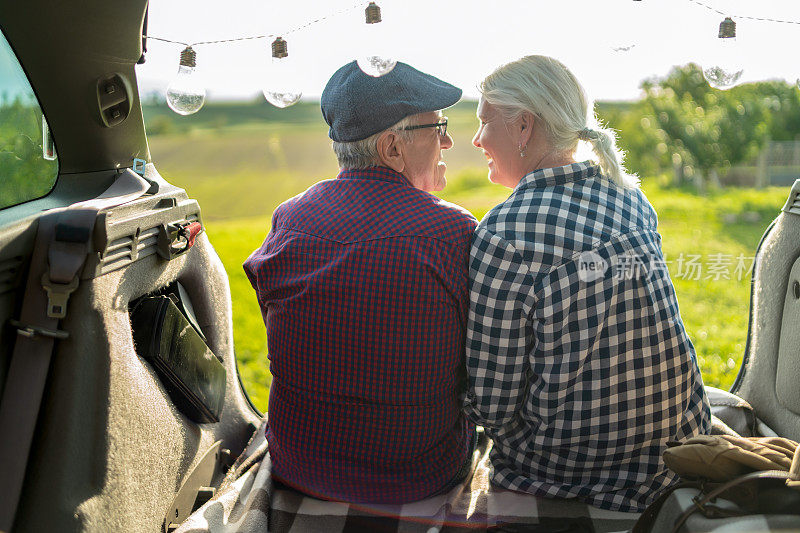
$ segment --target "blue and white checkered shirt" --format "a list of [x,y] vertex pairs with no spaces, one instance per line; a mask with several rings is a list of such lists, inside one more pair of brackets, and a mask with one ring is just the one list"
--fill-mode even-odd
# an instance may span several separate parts
[[676,480],[660,459],[668,441],[710,432],[710,413],[693,347],[680,317],[677,300],[661,251],[655,211],[639,189],[622,189],[602,176],[598,166],[585,162],[535,171],[523,178],[508,199],[491,210],[477,228],[472,244],[470,266],[471,287],[466,360],[470,387],[464,402],[468,417],[485,427],[495,444],[492,452],[493,482],[501,487],[542,496],[576,498],[606,509],[641,512],[659,490]]

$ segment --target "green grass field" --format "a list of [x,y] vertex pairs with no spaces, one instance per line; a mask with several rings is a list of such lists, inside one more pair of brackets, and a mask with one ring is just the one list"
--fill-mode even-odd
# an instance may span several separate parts
[[[153,161],[163,176],[199,200],[209,238],[222,259],[229,276],[233,301],[234,337],[239,368],[248,393],[260,410],[266,410],[269,380],[265,330],[256,299],[241,266],[249,254],[260,245],[267,232],[272,211],[280,203],[318,180],[336,176],[337,168],[322,118],[303,108],[302,120],[286,122],[242,120],[231,126],[209,118],[179,131],[149,137]],[[688,190],[666,187],[667,178],[644,178],[643,189],[659,213],[659,231],[663,238],[663,247],[678,296],[681,314],[697,350],[705,384],[728,388],[735,378],[746,342],[750,289],[749,269],[759,240],[765,228],[778,213],[789,192],[788,188],[750,189],[726,189],[699,196]],[[479,218],[508,195],[509,190],[486,182],[485,159],[469,142],[474,131],[474,104],[467,103],[447,112],[456,147],[445,153],[449,184],[441,196],[466,207]]]

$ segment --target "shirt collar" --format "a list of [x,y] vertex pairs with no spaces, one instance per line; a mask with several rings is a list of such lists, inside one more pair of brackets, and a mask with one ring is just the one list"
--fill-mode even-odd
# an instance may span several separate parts
[[599,166],[590,161],[584,161],[559,167],[538,169],[526,175],[515,188],[515,190],[526,188],[537,188],[550,187],[569,183],[600,175],[600,171]]
[[412,185],[405,176],[387,167],[379,166],[376,166],[363,169],[342,169],[336,179],[369,179],[404,184],[410,186]]

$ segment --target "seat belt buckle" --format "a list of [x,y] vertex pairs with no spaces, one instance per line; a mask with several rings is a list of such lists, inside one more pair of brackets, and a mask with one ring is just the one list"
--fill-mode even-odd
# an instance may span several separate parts
[[48,318],[64,318],[66,315],[68,301],[70,296],[77,288],[79,284],[79,280],[77,274],[68,284],[56,283],[51,281],[48,273],[46,271],[42,277],[42,285],[48,295],[47,314]]

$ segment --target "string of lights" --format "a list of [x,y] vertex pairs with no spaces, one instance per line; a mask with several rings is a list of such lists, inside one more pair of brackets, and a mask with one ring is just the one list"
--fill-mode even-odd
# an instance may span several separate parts
[[[188,43],[144,34],[143,39],[150,39],[185,46],[180,55],[178,74],[167,88],[166,97],[168,106],[177,113],[183,115],[193,114],[200,110],[205,102],[206,90],[196,73],[197,53],[194,48],[198,46],[263,39],[273,39],[271,46],[272,58],[266,74],[269,83],[262,91],[267,101],[279,108],[285,108],[299,101],[302,95],[296,75],[296,69],[289,59],[288,43],[282,36],[289,35],[329,19],[352,11],[364,5],[363,1],[292,28],[278,35],[270,34]],[[396,60],[381,51],[381,36],[373,27],[382,20],[380,7],[371,0],[365,8],[365,28],[363,38],[370,53],[358,59],[358,65],[366,74],[376,77],[382,76],[394,69]]]
[[[302,95],[296,69],[289,58],[288,43],[283,37],[364,6],[365,0],[299,25],[280,34],[269,34],[189,43],[147,35],[143,38],[185,46],[180,55],[179,69],[175,79],[167,88],[166,94],[168,106],[177,113],[187,115],[197,112],[204,104],[206,92],[195,71],[197,54],[194,48],[200,46],[263,39],[273,39],[271,46],[271,62],[267,70],[268,85],[263,88],[264,95],[268,102],[282,109],[298,102]],[[738,67],[739,52],[736,37],[736,24],[733,19],[800,25],[800,21],[738,15],[727,13],[699,0],[686,0],[690,3],[705,8],[725,17],[720,24],[717,44],[712,51],[703,72],[710,85],[719,89],[728,89],[741,82],[743,70]],[[386,74],[394,68],[396,61],[391,54],[382,51],[382,38],[376,24],[382,21],[380,8],[374,1],[370,1],[365,9],[364,41],[369,52],[356,61],[363,72],[371,76],[378,77]],[[627,52],[637,45],[614,48],[617,52]]]
[[[202,45],[219,44],[224,43],[262,39],[273,39],[279,34],[266,34],[264,35],[258,35],[218,40],[204,41],[189,43],[152,36],[144,35],[144,39],[150,39],[174,44],[178,44],[187,47],[194,47]],[[306,28],[340,15],[353,11],[363,5],[362,1],[349,7],[341,9],[298,26],[281,33],[279,35],[290,35]]]
[[[726,18],[719,25],[718,41],[708,55],[707,65],[703,67],[703,74],[710,85],[719,89],[729,89],[741,82],[744,71],[739,65],[741,52],[739,43],[737,42],[736,23],[733,19],[796,25],[800,25],[800,21],[763,17],[759,17],[727,13],[699,0],[687,0],[693,4],[705,8]],[[800,87],[800,78],[796,82]]]
[[155,37],[156,36],[143,35],[143,39],[150,40],[154,40],[169,43],[175,44],[179,44],[183,46],[190,46],[189,43],[185,43],[180,41],[176,41],[163,38]]
[[787,20],[770,18],[739,15],[727,13],[706,4],[698,0],[688,0],[689,2],[713,11],[723,16],[744,20],[751,20],[764,22],[768,22],[790,24],[800,25],[800,21]]

